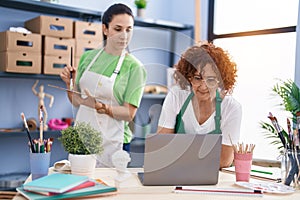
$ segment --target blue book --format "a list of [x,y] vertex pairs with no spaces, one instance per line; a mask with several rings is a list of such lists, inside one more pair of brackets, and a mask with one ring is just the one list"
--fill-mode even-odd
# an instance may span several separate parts
[[50,200],[69,199],[81,197],[95,197],[112,195],[116,194],[117,190],[116,187],[107,186],[100,183],[96,182],[95,186],[85,188],[68,192],[50,196],[46,196],[41,194],[33,193],[34,192],[25,191],[22,187],[18,187],[16,190],[22,195],[26,198],[30,200]]
[[62,193],[67,191],[89,180],[89,177],[85,176],[76,175],[70,174],[52,173],[54,174],[51,174],[24,184],[23,183],[23,188],[24,190],[37,191],[47,192]]

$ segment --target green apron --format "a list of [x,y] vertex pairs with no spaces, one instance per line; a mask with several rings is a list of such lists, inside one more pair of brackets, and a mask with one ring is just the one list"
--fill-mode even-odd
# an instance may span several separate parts
[[[184,123],[182,119],[182,117],[190,101],[194,95],[194,94],[192,91],[191,93],[187,98],[182,107],[180,111],[176,117],[175,132],[176,133],[181,134],[185,134]],[[218,90],[216,90],[216,113],[214,118],[215,120],[215,130],[212,131],[207,134],[221,134],[220,124],[221,116],[221,105],[222,99]]]

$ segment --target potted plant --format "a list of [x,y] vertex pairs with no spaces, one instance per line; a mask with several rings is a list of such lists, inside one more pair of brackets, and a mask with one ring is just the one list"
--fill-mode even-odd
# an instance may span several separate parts
[[[96,166],[96,155],[101,154],[103,150],[102,143],[102,134],[91,126],[90,124],[83,122],[78,122],[73,126],[71,126],[61,131],[62,136],[58,138],[61,142],[64,148],[69,154],[69,159],[71,166],[71,172],[74,174],[86,175],[91,176],[93,173]],[[88,166],[82,166],[86,164]]]
[[145,0],[135,0],[134,2],[137,8],[137,16],[140,17],[144,17],[145,13],[145,9],[147,5],[147,1]]
[[[281,97],[282,101],[279,106],[283,106],[285,110],[291,113],[293,123],[296,124],[297,114],[298,113],[299,115],[300,109],[300,90],[296,83],[291,80],[284,81],[280,80],[280,82],[275,85],[272,89],[273,92],[277,95]],[[283,147],[281,142],[275,129],[271,123],[264,122],[260,122],[261,127],[264,129],[267,137],[272,139],[274,140],[270,143],[276,145],[277,145],[279,150],[282,150]],[[282,128],[282,131],[283,135],[288,142],[288,138],[289,137],[287,132]]]

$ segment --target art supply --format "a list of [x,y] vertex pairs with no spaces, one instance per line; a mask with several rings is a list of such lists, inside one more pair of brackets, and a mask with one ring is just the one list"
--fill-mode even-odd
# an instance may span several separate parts
[[251,168],[251,172],[253,172],[265,174],[273,175],[273,173],[271,172],[258,170],[252,170]]
[[288,130],[289,142],[289,146],[292,150],[294,147],[294,143],[293,145],[294,138],[293,140],[294,136],[293,138],[293,132],[291,128],[291,124],[289,118],[287,118],[287,126]]
[[[74,87],[73,82],[73,71],[70,71],[70,90],[73,90]],[[70,66],[73,67],[73,48],[71,47],[70,62]]]
[[300,151],[299,151],[292,149],[286,149],[282,157],[281,165],[281,169],[282,179],[283,183],[288,186],[292,183],[293,183],[294,187],[298,187],[299,185],[299,169],[300,163],[299,165],[300,157]]
[[283,135],[282,130],[282,129],[279,125],[277,120],[275,116],[273,116],[271,112],[269,112],[269,116],[268,117],[271,121],[274,127],[277,132],[280,139],[284,147],[288,147],[286,145],[286,141]]
[[49,165],[50,167],[50,160],[51,152],[47,153],[30,153],[30,167],[32,178],[32,180],[34,180],[48,175]]
[[209,194],[214,194],[227,195],[243,195],[258,196],[262,196],[263,194],[261,190],[242,189],[226,188],[208,188],[202,187],[204,188],[189,186],[176,186],[174,190],[175,193],[190,193]]
[[236,181],[240,181],[249,182],[250,178],[251,167],[252,163],[252,158],[253,154],[248,152],[246,153],[240,153],[234,152],[234,163],[235,169]]
[[[53,84],[48,84],[49,87],[56,88],[57,89],[66,91],[81,95],[86,96],[88,96],[84,93],[78,92],[79,91],[72,90],[58,86],[52,85]],[[100,100],[99,98],[91,96],[97,100]],[[101,101],[97,101],[99,102]]]
[[23,119],[24,124],[27,134],[28,137],[31,150],[32,153],[35,153],[35,151],[32,139],[31,138],[29,130],[26,119],[24,113],[21,113],[22,121]]
[[234,162],[236,178],[236,181],[242,181],[249,182],[252,162],[253,151],[255,147],[255,144],[248,144],[244,145],[244,143],[233,144],[231,138],[232,137],[229,137],[234,151]]
[[43,105],[41,105],[40,108],[40,141],[43,141]]

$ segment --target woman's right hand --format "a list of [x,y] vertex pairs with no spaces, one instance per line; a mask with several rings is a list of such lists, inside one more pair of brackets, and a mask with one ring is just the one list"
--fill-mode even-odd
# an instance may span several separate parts
[[70,88],[70,84],[71,72],[72,74],[73,84],[75,81],[76,73],[76,69],[72,67],[69,65],[67,65],[60,74],[61,79],[65,82],[68,89],[70,89],[69,86]]

